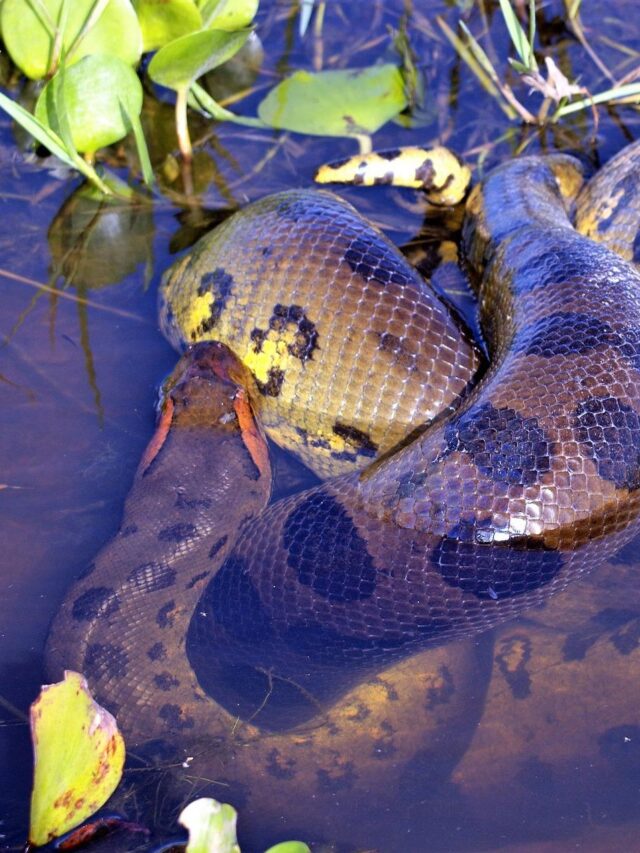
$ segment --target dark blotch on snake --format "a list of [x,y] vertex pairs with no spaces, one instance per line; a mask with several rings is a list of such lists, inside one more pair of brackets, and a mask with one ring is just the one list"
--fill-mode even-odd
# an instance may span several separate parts
[[193,717],[184,714],[183,710],[178,705],[172,704],[164,704],[159,710],[158,715],[166,724],[169,729],[173,731],[182,731],[194,728],[195,724]]
[[178,679],[169,672],[163,672],[154,675],[153,680],[156,687],[164,692],[170,691],[172,689],[179,686],[180,682]]
[[[269,321],[269,329],[281,335],[289,331],[291,326],[295,329],[293,342],[287,344],[288,353],[304,363],[313,357],[313,352],[318,348],[318,340],[319,334],[315,324],[310,320],[301,305],[284,305],[279,303],[274,305],[272,314]],[[263,342],[268,333],[256,328],[252,330],[251,337],[256,353],[261,351]]]
[[211,305],[209,318],[202,323],[202,331],[205,332],[209,331],[216,325],[226,306],[229,297],[231,293],[234,281],[233,276],[225,271],[221,266],[214,270],[206,273],[201,277],[197,295],[201,296],[207,293],[212,293],[214,298]]
[[127,581],[131,583],[139,590],[145,593],[153,592],[173,586],[176,581],[176,571],[165,564],[161,564],[150,562],[141,565],[132,570],[127,577]]
[[178,492],[176,499],[175,506],[181,509],[207,509],[211,507],[211,500],[208,498],[187,498],[182,492]]
[[632,260],[636,263],[640,263],[640,229],[635,237],[632,248]]
[[546,548],[540,541],[514,538],[503,541],[494,541],[494,532],[490,527],[490,522],[477,524],[467,522],[456,525],[447,536],[443,537],[432,551],[431,562],[447,584],[482,599],[500,600],[521,595],[546,585],[558,574],[564,563],[562,554],[555,550]]
[[271,621],[250,578],[245,561],[233,551],[226,559],[218,571],[204,590],[192,617],[187,634],[187,645],[188,655],[191,646],[208,646],[211,640],[222,628],[229,637],[242,642],[255,643],[264,643],[272,637]]
[[534,416],[526,418],[511,408],[506,407],[496,408],[488,402],[471,408],[461,416],[448,424],[445,429],[446,453],[459,452],[467,453],[481,472],[492,480],[515,485],[531,485],[537,481],[540,474],[550,470],[551,444]]
[[433,179],[435,176],[435,169],[431,159],[427,157],[416,169],[415,174],[415,180],[420,181],[426,189],[433,185]]
[[188,590],[192,589],[196,585],[207,577],[209,573],[208,571],[203,571],[193,576],[189,582],[185,585],[185,589]]
[[339,775],[334,772],[330,773],[324,769],[317,769],[317,787],[321,792],[334,793],[352,789],[358,777],[354,770],[353,762],[346,762],[343,767],[342,771]]
[[103,644],[93,643],[87,647],[84,663],[84,674],[94,681],[99,681],[103,679],[123,678],[127,675],[128,663],[127,653],[121,647],[108,643]]
[[344,259],[349,265],[354,273],[368,281],[373,280],[383,285],[393,283],[405,285],[412,281],[412,275],[406,264],[401,257],[397,257],[392,249],[381,243],[377,235],[364,235],[352,236],[348,246],[344,253]]
[[174,600],[170,600],[158,610],[156,617],[156,623],[161,628],[171,627],[173,625],[174,617],[172,611],[176,609],[176,604]]
[[208,559],[213,559],[225,545],[228,539],[227,535],[224,535],[215,542],[211,547],[208,554]]
[[548,358],[586,353],[601,346],[618,343],[618,338],[610,325],[591,315],[574,312],[558,312],[541,318],[518,333],[514,343],[514,352]]
[[157,537],[159,541],[174,542],[179,543],[184,541],[196,533],[196,526],[190,523],[179,523],[163,529],[159,532]]
[[273,397],[278,397],[285,379],[285,373],[281,369],[275,368],[270,368],[267,375],[267,381],[263,382],[256,379],[256,384],[259,390],[263,395]]
[[575,434],[583,452],[592,459],[601,478],[613,483],[618,488],[637,489],[640,485],[640,416],[629,406],[614,396],[592,396],[578,405],[574,413],[573,423]]
[[640,331],[632,328],[615,329],[607,323],[587,314],[576,312],[558,312],[542,318],[519,332],[514,342],[514,352],[548,358],[563,355],[584,354],[602,346],[613,346],[640,371]]
[[531,639],[525,634],[514,634],[502,639],[495,655],[495,661],[501,674],[506,682],[514,699],[523,700],[529,697],[531,693],[531,678],[527,666],[531,658],[532,648]]
[[89,621],[95,618],[108,616],[118,611],[120,607],[120,601],[118,596],[114,589],[105,587],[92,587],[79,596],[74,602],[72,609],[72,617],[79,621]]
[[338,436],[342,438],[349,444],[353,446],[358,454],[368,457],[374,457],[378,449],[378,445],[372,441],[368,434],[352,426],[337,422],[332,426],[332,431]]
[[166,648],[162,642],[157,642],[149,648],[147,652],[147,655],[151,661],[158,661],[162,660],[166,658],[167,654]]
[[339,502],[321,489],[314,492],[299,503],[285,521],[283,531],[283,542],[287,555],[287,565],[296,575],[300,583],[313,589],[316,594],[332,602],[345,602],[369,598],[376,589],[376,570],[364,539],[360,535],[347,512]]
[[279,751],[274,747],[267,756],[267,761],[265,768],[268,774],[277,779],[291,779],[295,777],[295,760],[290,758],[283,758]]
[[427,682],[427,688],[425,694],[425,708],[431,713],[437,706],[449,704],[456,691],[454,680],[450,668],[443,664],[439,666],[437,674],[428,677]]

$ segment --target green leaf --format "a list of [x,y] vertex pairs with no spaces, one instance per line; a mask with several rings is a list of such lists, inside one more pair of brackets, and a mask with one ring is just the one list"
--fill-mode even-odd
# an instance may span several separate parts
[[305,843],[297,841],[289,841],[277,844],[269,848],[265,853],[311,853],[310,848]]
[[237,843],[236,832],[237,813],[233,807],[227,804],[222,804],[212,798],[200,798],[187,805],[182,811],[178,819],[181,825],[188,829],[189,839],[186,849],[186,853],[240,853],[240,849]]
[[243,46],[252,30],[245,29],[231,33],[215,30],[208,30],[189,34],[173,41],[163,47],[155,54],[148,67],[148,73],[154,82],[175,90],[186,89],[192,81],[231,58]]
[[93,152],[126,136],[133,128],[130,116],[139,116],[143,97],[142,88],[136,73],[118,57],[103,55],[86,56],[79,62],[55,76],[44,88],[37,101],[35,115],[44,124],[65,139],[64,125],[68,121],[71,143],[76,150],[82,152]]
[[109,187],[105,184],[92,167],[81,158],[74,149],[68,150],[61,138],[47,126],[26,110],[0,92],[0,108],[4,109],[12,118],[55,156],[72,168],[77,169],[105,194],[111,194]]
[[70,830],[92,815],[106,802],[121,778],[125,755],[124,743],[113,717],[93,700],[84,677],[74,672],[67,671],[62,682],[43,687],[38,698],[31,706],[30,719],[35,764],[30,819],[29,840],[32,845],[42,845]]
[[316,73],[299,70],[272,89],[258,107],[258,116],[273,127],[308,134],[334,136],[356,136],[373,133],[407,106],[402,77],[396,65],[387,64],[360,69],[323,71]]
[[199,5],[202,15],[203,27],[231,32],[247,26],[252,22],[257,12],[259,0],[203,0]]
[[[129,0],[40,0],[3,0],[0,10],[0,22],[6,47],[15,64],[30,78],[39,79],[56,70],[51,67],[55,44],[62,50],[67,66],[90,54],[105,53],[117,56],[130,65],[136,65],[141,55],[142,39],[138,20]],[[55,38],[58,21],[62,31],[59,39]]]
[[134,6],[136,10],[142,34],[144,52],[155,50],[175,39],[202,28],[202,17],[194,0],[134,0]]

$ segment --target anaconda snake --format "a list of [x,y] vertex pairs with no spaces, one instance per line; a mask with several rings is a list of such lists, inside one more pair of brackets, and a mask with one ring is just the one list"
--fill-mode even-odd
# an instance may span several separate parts
[[[188,429],[166,431],[139,472],[120,533],[71,592],[54,625],[48,651],[53,675],[63,666],[83,670],[135,738],[224,732],[236,715],[267,728],[286,729],[338,701],[355,679],[429,645],[482,630],[543,600],[623,546],[638,530],[640,471],[640,277],[629,263],[574,229],[568,214],[582,178],[578,161],[560,156],[522,158],[499,167],[474,191],[467,205],[465,252],[476,272],[482,324],[492,364],[478,382],[481,356],[439,298],[423,285],[392,246],[332,195],[295,190],[256,203],[224,223],[165,279],[165,326],[174,340],[220,339],[247,363],[243,369],[225,352],[199,351],[180,369],[172,417]],[[638,145],[614,160],[577,196],[578,227],[632,253],[638,250]],[[264,424],[320,471],[337,464],[346,473],[267,507],[270,477],[263,442],[251,419],[245,396],[253,400]],[[218,425],[218,453],[212,459],[201,421],[212,413]],[[356,469],[378,453],[382,458],[360,472]],[[293,713],[286,706],[294,693],[301,702]],[[199,389],[213,386],[212,403]]]

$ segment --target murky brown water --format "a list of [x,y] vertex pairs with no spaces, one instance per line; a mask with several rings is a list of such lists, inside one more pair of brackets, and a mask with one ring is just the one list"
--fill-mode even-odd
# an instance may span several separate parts
[[[157,387],[176,359],[157,329],[156,288],[161,272],[220,212],[276,190],[309,185],[316,164],[354,152],[356,144],[195,122],[194,197],[186,204],[179,175],[166,163],[162,187],[151,205],[83,208],[74,193],[79,181],[17,152],[11,122],[0,116],[0,260],[2,344],[0,349],[2,552],[0,611],[0,846],[18,844],[27,822],[30,750],[24,715],[43,678],[41,655],[48,625],[71,581],[115,529],[138,459],[153,429]],[[251,779],[246,783],[263,791],[260,810],[240,811],[240,829],[250,847],[295,835],[348,850],[635,850],[640,812],[640,551],[629,545],[617,559],[540,610],[474,643],[440,651],[423,700],[455,709],[460,699],[447,679],[455,661],[476,655],[479,662],[466,673],[465,710],[456,710],[410,766],[399,770],[388,785],[362,777],[335,788],[321,805],[302,787],[297,800],[279,798],[277,777]],[[262,93],[283,74],[322,58],[325,68],[364,65],[391,50],[386,25],[398,27],[404,14],[429,85],[422,127],[410,131],[390,123],[373,138],[379,148],[415,142],[449,144],[481,169],[523,150],[577,149],[598,163],[640,135],[640,114],[631,109],[601,110],[597,132],[589,114],[577,114],[561,126],[538,132],[512,125],[453,53],[435,22],[440,13],[453,25],[460,11],[448,3],[355,2],[327,4],[323,43],[298,38],[294,4],[264,1],[257,25],[266,53],[260,74],[232,85],[256,89],[237,109],[251,114]],[[584,2],[584,28],[598,54],[617,80],[640,65],[640,24],[633,0],[606,4]],[[341,190],[400,244],[420,230],[423,207],[413,192]],[[561,25],[562,4],[546,5],[539,22],[544,42],[565,72],[595,91],[608,85],[603,75]],[[173,147],[171,106],[150,101],[145,123],[157,164]],[[173,814],[154,793],[155,780],[127,803],[144,814],[149,799],[162,836]],[[492,5],[484,9],[497,57],[505,57],[505,31]],[[482,32],[484,16],[475,8],[469,20],[474,33]],[[233,802],[234,792],[213,787],[206,792]],[[133,842],[119,840],[112,849],[133,849]],[[133,155],[123,146],[119,159]]]

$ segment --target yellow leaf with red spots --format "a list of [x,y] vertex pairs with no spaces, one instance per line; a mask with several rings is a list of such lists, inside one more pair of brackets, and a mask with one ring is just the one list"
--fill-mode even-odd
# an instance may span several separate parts
[[44,844],[70,830],[95,813],[106,801],[119,783],[124,765],[125,751],[124,741],[111,714],[95,702],[82,675],[66,670],[63,681],[50,685],[44,686],[30,710],[31,733],[34,751],[34,779],[31,803],[29,841],[36,846]]

